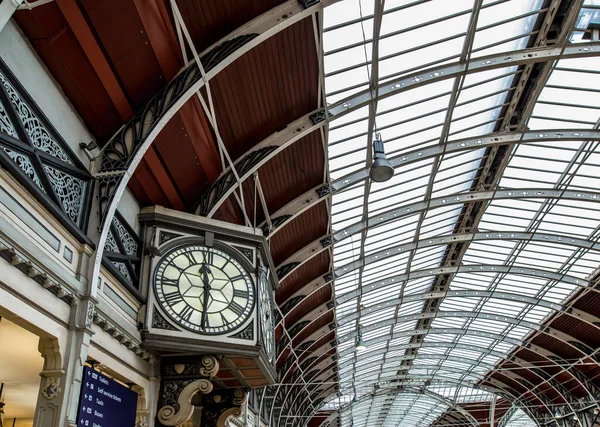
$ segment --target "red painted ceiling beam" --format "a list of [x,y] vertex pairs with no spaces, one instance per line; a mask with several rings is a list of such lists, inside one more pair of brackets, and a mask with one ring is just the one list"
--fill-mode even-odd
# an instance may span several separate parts
[[[158,61],[166,81],[170,81],[177,73],[183,65],[182,57],[178,54],[180,48],[166,8],[164,2],[153,0],[134,0],[134,3]],[[198,159],[209,181],[214,182],[221,172],[220,161],[209,125],[206,117],[197,98],[193,98],[183,106],[179,112]]]
[[123,121],[129,120],[134,114],[127,98],[94,35],[88,25],[80,9],[75,0],[55,0],[58,6],[90,62],[96,73],[105,87],[110,98]]

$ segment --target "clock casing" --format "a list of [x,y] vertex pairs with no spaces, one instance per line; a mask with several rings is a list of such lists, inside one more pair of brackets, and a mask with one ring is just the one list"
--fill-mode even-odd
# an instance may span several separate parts
[[261,230],[224,223],[156,206],[142,209],[139,218],[144,227],[145,254],[142,263],[142,288],[147,300],[140,317],[140,325],[145,349],[163,357],[183,355],[217,355],[224,361],[223,365],[235,379],[223,379],[223,386],[255,387],[275,383],[273,290],[277,285],[272,262]]

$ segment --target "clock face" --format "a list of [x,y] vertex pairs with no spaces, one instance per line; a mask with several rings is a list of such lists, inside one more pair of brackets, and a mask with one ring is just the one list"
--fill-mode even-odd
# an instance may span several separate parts
[[252,313],[254,302],[254,288],[252,278],[233,256],[216,248],[199,245],[192,245],[174,249],[159,261],[155,274],[155,290],[158,301],[166,313],[181,326],[196,332],[213,335],[227,333],[243,325]]
[[261,271],[260,276],[260,289],[261,307],[260,311],[263,342],[265,350],[270,362],[273,362],[274,356],[274,328],[272,306],[271,288],[264,271]]

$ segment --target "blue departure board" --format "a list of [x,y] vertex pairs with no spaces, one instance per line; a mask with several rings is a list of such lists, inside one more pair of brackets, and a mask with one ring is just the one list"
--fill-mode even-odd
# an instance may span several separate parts
[[83,377],[77,423],[77,427],[135,427],[138,394],[128,388],[88,367],[84,367],[84,373]]

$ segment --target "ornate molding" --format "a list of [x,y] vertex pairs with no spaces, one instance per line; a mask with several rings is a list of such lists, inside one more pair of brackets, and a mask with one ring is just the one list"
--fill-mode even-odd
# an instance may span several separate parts
[[43,371],[40,375],[46,379],[45,386],[41,390],[42,395],[47,399],[50,400],[57,396],[61,393],[62,389],[60,386],[60,379],[64,371],[60,370],[61,371]]
[[46,399],[51,400],[58,396],[62,391],[60,384],[61,379],[64,372],[62,369],[62,357],[57,339],[53,338],[40,338],[38,346],[38,350],[44,359],[44,368],[40,375],[45,381],[45,383],[41,389],[41,393]]
[[163,390],[163,394],[162,399],[165,404],[159,409],[157,417],[162,424],[166,426],[178,426],[188,420],[193,413],[194,407],[191,402],[193,396],[199,392],[203,394],[207,394],[211,392],[213,388],[212,383],[206,379],[198,379],[187,384],[180,389],[180,384],[175,381],[169,381],[164,383]]
[[202,375],[211,378],[215,376],[219,372],[220,365],[218,361],[215,357],[211,356],[206,356],[202,358],[201,365],[202,366],[199,371],[200,375]]
[[100,327],[100,328],[122,344],[139,357],[145,361],[150,362],[154,360],[154,356],[141,348],[141,339],[137,337],[134,337],[127,332],[121,325],[115,323],[107,316],[98,310],[96,310],[93,317],[93,323]]
[[158,311],[155,306],[153,311],[152,320],[152,327],[160,329],[169,330],[177,330],[177,328],[176,328],[169,323]]
[[238,417],[242,415],[243,407],[246,401],[247,393],[238,387],[237,389],[227,389],[215,390],[204,398],[202,416],[203,422],[203,426],[208,427],[226,427],[228,420],[232,417]]
[[160,231],[159,238],[159,243],[157,244],[161,245],[166,242],[181,236],[180,234],[168,232],[166,231]]
[[4,258],[14,266],[64,302],[70,305],[76,298],[75,296],[76,292],[61,284],[59,280],[54,278],[53,274],[44,266],[39,266],[36,259],[23,252],[13,244],[5,241],[0,237],[0,257]]
[[161,424],[165,426],[178,426],[188,420],[194,412],[194,406],[191,399],[198,393],[205,395],[214,390],[211,380],[218,372],[220,365],[216,357],[210,356],[205,356],[199,359],[187,357],[163,358],[161,370],[162,380],[159,404],[161,405],[157,416]]
[[247,340],[253,340],[254,338],[253,328],[253,324],[251,321],[244,329],[237,333],[233,335],[232,334],[232,338],[237,338]]

